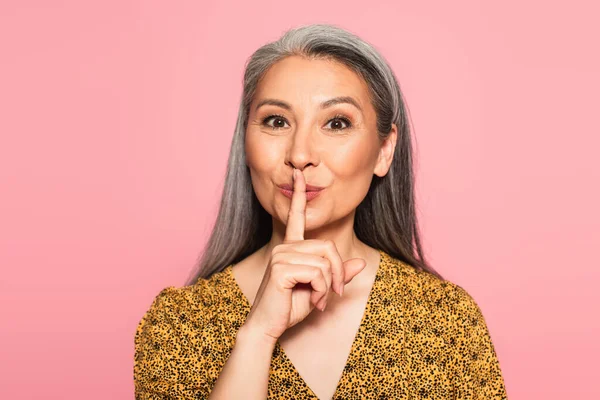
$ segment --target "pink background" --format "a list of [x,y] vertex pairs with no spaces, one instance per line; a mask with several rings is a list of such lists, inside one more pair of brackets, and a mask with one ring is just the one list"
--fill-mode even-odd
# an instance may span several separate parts
[[296,25],[314,22],[337,23],[376,45],[394,68],[410,107],[418,146],[418,195],[426,248],[435,267],[471,293],[484,312],[501,363],[510,399],[600,398],[598,382],[599,332],[598,256],[600,192],[598,94],[600,90],[597,9],[593,1],[452,1],[301,1],[289,6],[283,2],[177,1],[16,1],[0,5],[0,206],[0,327],[0,399],[133,399],[133,334],[140,319],[162,287],[184,285],[215,216],[237,112],[244,61],[256,48]]

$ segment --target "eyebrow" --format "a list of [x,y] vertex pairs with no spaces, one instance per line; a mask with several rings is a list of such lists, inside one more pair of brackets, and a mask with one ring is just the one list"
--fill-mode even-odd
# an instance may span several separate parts
[[[333,106],[337,104],[351,104],[362,112],[363,111],[359,104],[353,97],[347,96],[338,96],[330,99],[320,104],[320,108],[323,109]],[[292,108],[291,105],[281,100],[273,99],[264,99],[258,103],[255,109],[256,110],[264,105],[271,105],[280,107],[285,109],[291,112]]]

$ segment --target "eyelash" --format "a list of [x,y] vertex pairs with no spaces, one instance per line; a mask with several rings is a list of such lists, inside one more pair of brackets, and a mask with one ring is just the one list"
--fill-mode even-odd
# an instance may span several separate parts
[[[336,131],[340,131],[351,128],[352,124],[349,119],[339,113],[332,118],[328,121],[328,123],[334,120],[339,120],[343,121],[346,125],[346,127],[344,128],[335,129],[331,129],[329,130]],[[262,124],[267,127],[273,129],[271,130],[276,130],[283,129],[283,127],[274,127],[267,124],[267,120],[268,121],[272,118],[279,118],[285,120],[287,123],[287,121],[283,115],[277,114],[273,114],[263,119]]]

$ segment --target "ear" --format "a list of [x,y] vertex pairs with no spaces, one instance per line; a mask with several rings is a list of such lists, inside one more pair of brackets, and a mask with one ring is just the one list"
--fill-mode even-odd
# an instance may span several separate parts
[[374,170],[374,174],[380,177],[385,176],[388,172],[391,165],[393,159],[396,146],[398,130],[396,124],[392,124],[392,127],[388,136],[381,144],[381,146],[376,164]]

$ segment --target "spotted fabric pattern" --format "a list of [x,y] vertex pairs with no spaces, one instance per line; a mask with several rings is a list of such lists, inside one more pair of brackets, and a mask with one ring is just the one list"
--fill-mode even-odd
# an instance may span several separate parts
[[[506,390],[497,356],[481,310],[471,296],[461,287],[448,281],[444,281],[425,271],[420,271],[380,250],[380,261],[363,316],[333,398],[344,399],[507,399]],[[205,279],[199,279],[196,284],[179,288],[168,286],[157,295],[137,326],[135,334],[134,379],[136,400],[165,399],[207,399],[235,344],[236,335],[250,311],[250,304],[235,280],[232,270],[233,264]],[[272,356],[268,386],[268,399],[318,399],[300,375],[277,341]]]

